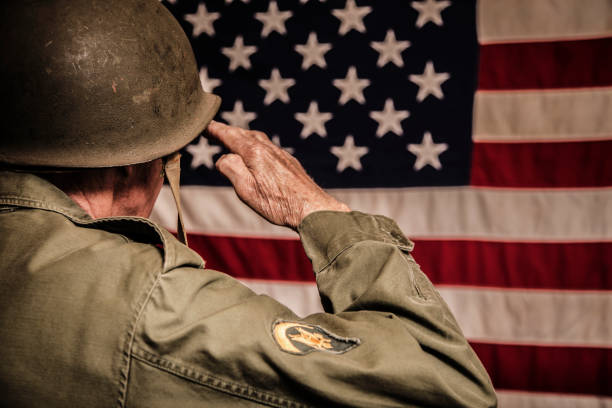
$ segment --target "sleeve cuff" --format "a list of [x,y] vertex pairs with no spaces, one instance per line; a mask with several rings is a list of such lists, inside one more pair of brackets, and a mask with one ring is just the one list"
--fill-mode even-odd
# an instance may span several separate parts
[[307,215],[298,227],[301,240],[306,253],[312,263],[316,273],[322,270],[334,260],[342,251],[359,242],[366,241],[373,241],[382,242],[397,246],[406,251],[412,251],[413,243],[406,238],[393,220],[382,215],[371,215],[355,211],[349,212],[319,211]]

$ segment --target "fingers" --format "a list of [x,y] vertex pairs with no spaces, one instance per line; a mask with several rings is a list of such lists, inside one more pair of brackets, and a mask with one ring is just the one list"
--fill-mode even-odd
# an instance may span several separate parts
[[251,148],[254,142],[271,143],[267,136],[262,132],[248,130],[214,121],[211,121],[207,129],[209,135],[218,140],[232,152],[241,155],[245,154],[245,151]]
[[207,128],[208,134],[212,137],[218,140],[232,152],[240,154],[247,148],[248,143],[246,140],[246,133],[244,129],[227,125],[216,121],[211,121]]
[[236,154],[229,153],[220,157],[215,164],[218,170],[235,186],[240,185],[240,182],[253,177],[241,157]]
[[229,180],[237,191],[243,189],[243,185],[244,185],[252,180],[253,176],[245,164],[241,157],[236,154],[228,153],[221,156],[215,165],[220,172]]

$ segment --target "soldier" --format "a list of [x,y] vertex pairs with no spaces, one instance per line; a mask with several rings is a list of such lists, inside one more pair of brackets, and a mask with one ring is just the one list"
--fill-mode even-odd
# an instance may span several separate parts
[[[0,140],[0,377],[2,406],[54,407],[345,406],[379,407],[390,406],[489,407],[497,403],[490,379],[443,301],[410,255],[412,245],[389,218],[355,212],[317,187],[294,158],[271,143],[264,134],[211,122],[221,100],[201,90],[193,53],[179,25],[157,0],[5,0],[2,4],[2,96],[11,103],[2,113],[3,130]],[[297,230],[314,270],[325,312],[301,318],[273,299],[257,295],[226,274],[204,268],[204,260],[148,218],[166,173],[173,191],[178,192],[178,151],[205,130],[232,151],[217,162],[218,169],[229,178],[240,198],[268,221]]]

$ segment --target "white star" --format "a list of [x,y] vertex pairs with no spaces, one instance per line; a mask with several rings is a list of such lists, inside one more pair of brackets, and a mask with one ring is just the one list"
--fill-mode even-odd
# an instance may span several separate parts
[[353,136],[349,135],[346,138],[343,146],[333,146],[329,149],[331,153],[338,157],[337,172],[343,172],[348,166],[358,171],[362,170],[362,166],[360,161],[361,157],[368,153],[369,149],[365,146],[355,146]]
[[430,0],[426,0],[422,2],[413,1],[411,5],[414,9],[418,11],[419,15],[416,21],[416,26],[419,28],[423,27],[426,23],[431,22],[439,26],[443,26],[443,21],[441,15],[442,10],[443,10],[451,5],[451,2],[446,0],[442,1]]
[[378,127],[375,135],[380,138],[390,131],[399,136],[402,132],[402,128],[400,122],[410,116],[410,112],[406,110],[396,111],[394,105],[393,100],[390,98],[385,101],[385,105],[383,111],[374,111],[370,113],[370,117],[378,122]]
[[380,54],[376,66],[381,67],[390,62],[392,62],[399,67],[403,67],[404,63],[400,53],[411,45],[409,41],[397,41],[395,34],[392,30],[388,30],[384,41],[380,42],[370,42],[371,46]]
[[315,33],[311,32],[305,45],[295,45],[295,50],[303,56],[302,69],[304,70],[308,69],[312,65],[316,65],[322,68],[326,68],[326,62],[323,55],[328,52],[332,48],[331,44],[325,43],[318,43],[317,37]]
[[293,155],[295,149],[290,147],[282,147],[280,141],[280,139],[278,135],[274,135],[271,139],[271,140],[275,145]]
[[214,89],[222,84],[222,80],[214,78],[209,78],[208,76],[208,72],[206,67],[201,67],[199,73],[199,77],[202,85],[202,89],[206,92],[210,92]]
[[229,123],[230,125],[248,129],[248,124],[252,121],[256,119],[257,115],[253,112],[245,112],[242,101],[237,100],[232,111],[222,113],[221,117]]
[[267,12],[259,12],[255,13],[255,18],[263,23],[262,34],[261,32],[262,37],[267,37],[272,31],[276,31],[280,34],[286,34],[285,20],[286,20],[293,16],[291,11],[279,11],[276,1],[272,0],[269,5]]
[[200,136],[197,146],[192,144],[187,146],[186,149],[192,156],[191,167],[194,169],[202,165],[204,165],[209,168],[212,169],[214,165],[213,156],[221,152],[221,147],[214,145],[209,145],[208,141],[205,137]]
[[436,73],[432,61],[427,61],[424,71],[422,75],[416,75],[414,74],[409,76],[410,81],[418,85],[419,89],[416,98],[421,103],[428,95],[433,95],[439,99],[443,99],[444,95],[441,89],[441,84],[450,78],[449,73]]
[[437,144],[433,142],[432,136],[430,132],[425,132],[421,144],[410,144],[406,147],[410,152],[417,156],[417,158],[414,164],[414,168],[417,172],[427,165],[430,165],[439,171],[442,167],[438,156],[449,148],[447,143],[441,143]]
[[365,102],[365,98],[363,94],[363,89],[369,86],[371,80],[365,79],[358,79],[355,65],[348,68],[346,79],[337,79],[333,80],[333,85],[342,91],[339,101],[342,105],[346,104],[349,100],[353,99],[362,104]]
[[248,70],[251,66],[251,63],[249,59],[250,56],[257,51],[257,46],[245,46],[244,41],[242,36],[237,36],[234,43],[233,47],[223,47],[221,51],[226,56],[230,59],[229,71],[233,71],[241,66]]
[[186,14],[184,17],[186,21],[190,22],[193,26],[192,37],[197,37],[203,32],[207,33],[208,35],[213,36],[214,34],[214,30],[213,23],[220,17],[220,13],[216,12],[208,12],[204,3],[200,3],[195,13],[190,14]]
[[309,106],[307,113],[295,113],[295,119],[302,123],[303,127],[300,136],[304,139],[315,133],[322,137],[326,137],[327,135],[325,125],[326,122],[332,119],[331,113],[323,113],[319,112],[317,101],[312,101]]
[[259,85],[266,91],[266,95],[264,99],[264,104],[268,105],[278,99],[285,103],[289,102],[288,88],[295,84],[295,79],[284,79],[282,78],[278,69],[274,68],[271,73],[270,79],[266,80],[260,80]]
[[354,0],[347,0],[346,4],[344,9],[336,9],[332,10],[333,15],[338,18],[341,22],[339,29],[339,34],[344,35],[352,29],[354,29],[361,33],[365,32],[366,28],[363,22],[364,17],[371,12],[372,8],[368,6],[357,7]]

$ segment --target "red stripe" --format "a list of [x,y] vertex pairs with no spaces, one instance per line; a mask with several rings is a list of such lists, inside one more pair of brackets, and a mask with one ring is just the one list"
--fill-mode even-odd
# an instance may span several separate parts
[[519,288],[591,290],[612,290],[612,243],[516,243],[461,241],[417,241],[413,254],[416,260],[434,283]]
[[478,186],[509,187],[528,187],[543,188],[558,187],[562,188],[573,187],[599,187],[612,185],[612,141],[545,143],[474,143],[472,156],[471,184]]
[[490,375],[495,388],[509,390],[524,390],[538,392],[569,393],[603,395],[608,396],[612,395],[612,349],[606,348],[558,347],[489,344],[480,343],[470,343]]
[[485,90],[563,88],[603,86],[612,85],[612,38],[586,40],[530,43],[494,44],[480,46],[479,83],[478,88]]
[[311,264],[305,254],[299,240],[290,240],[218,236],[191,234],[188,237],[189,247],[199,253],[206,262],[206,267],[227,273],[237,278],[264,279],[315,282]]
[[[612,243],[550,243],[510,243],[467,241],[425,241],[416,241],[414,257],[434,283],[443,284],[500,287],[550,289],[597,290],[612,290]],[[310,263],[298,240],[259,239],[238,237],[206,236],[193,234],[189,236],[190,247],[200,253],[207,263],[207,267],[223,271],[239,278],[300,281],[313,282],[314,278]]]

